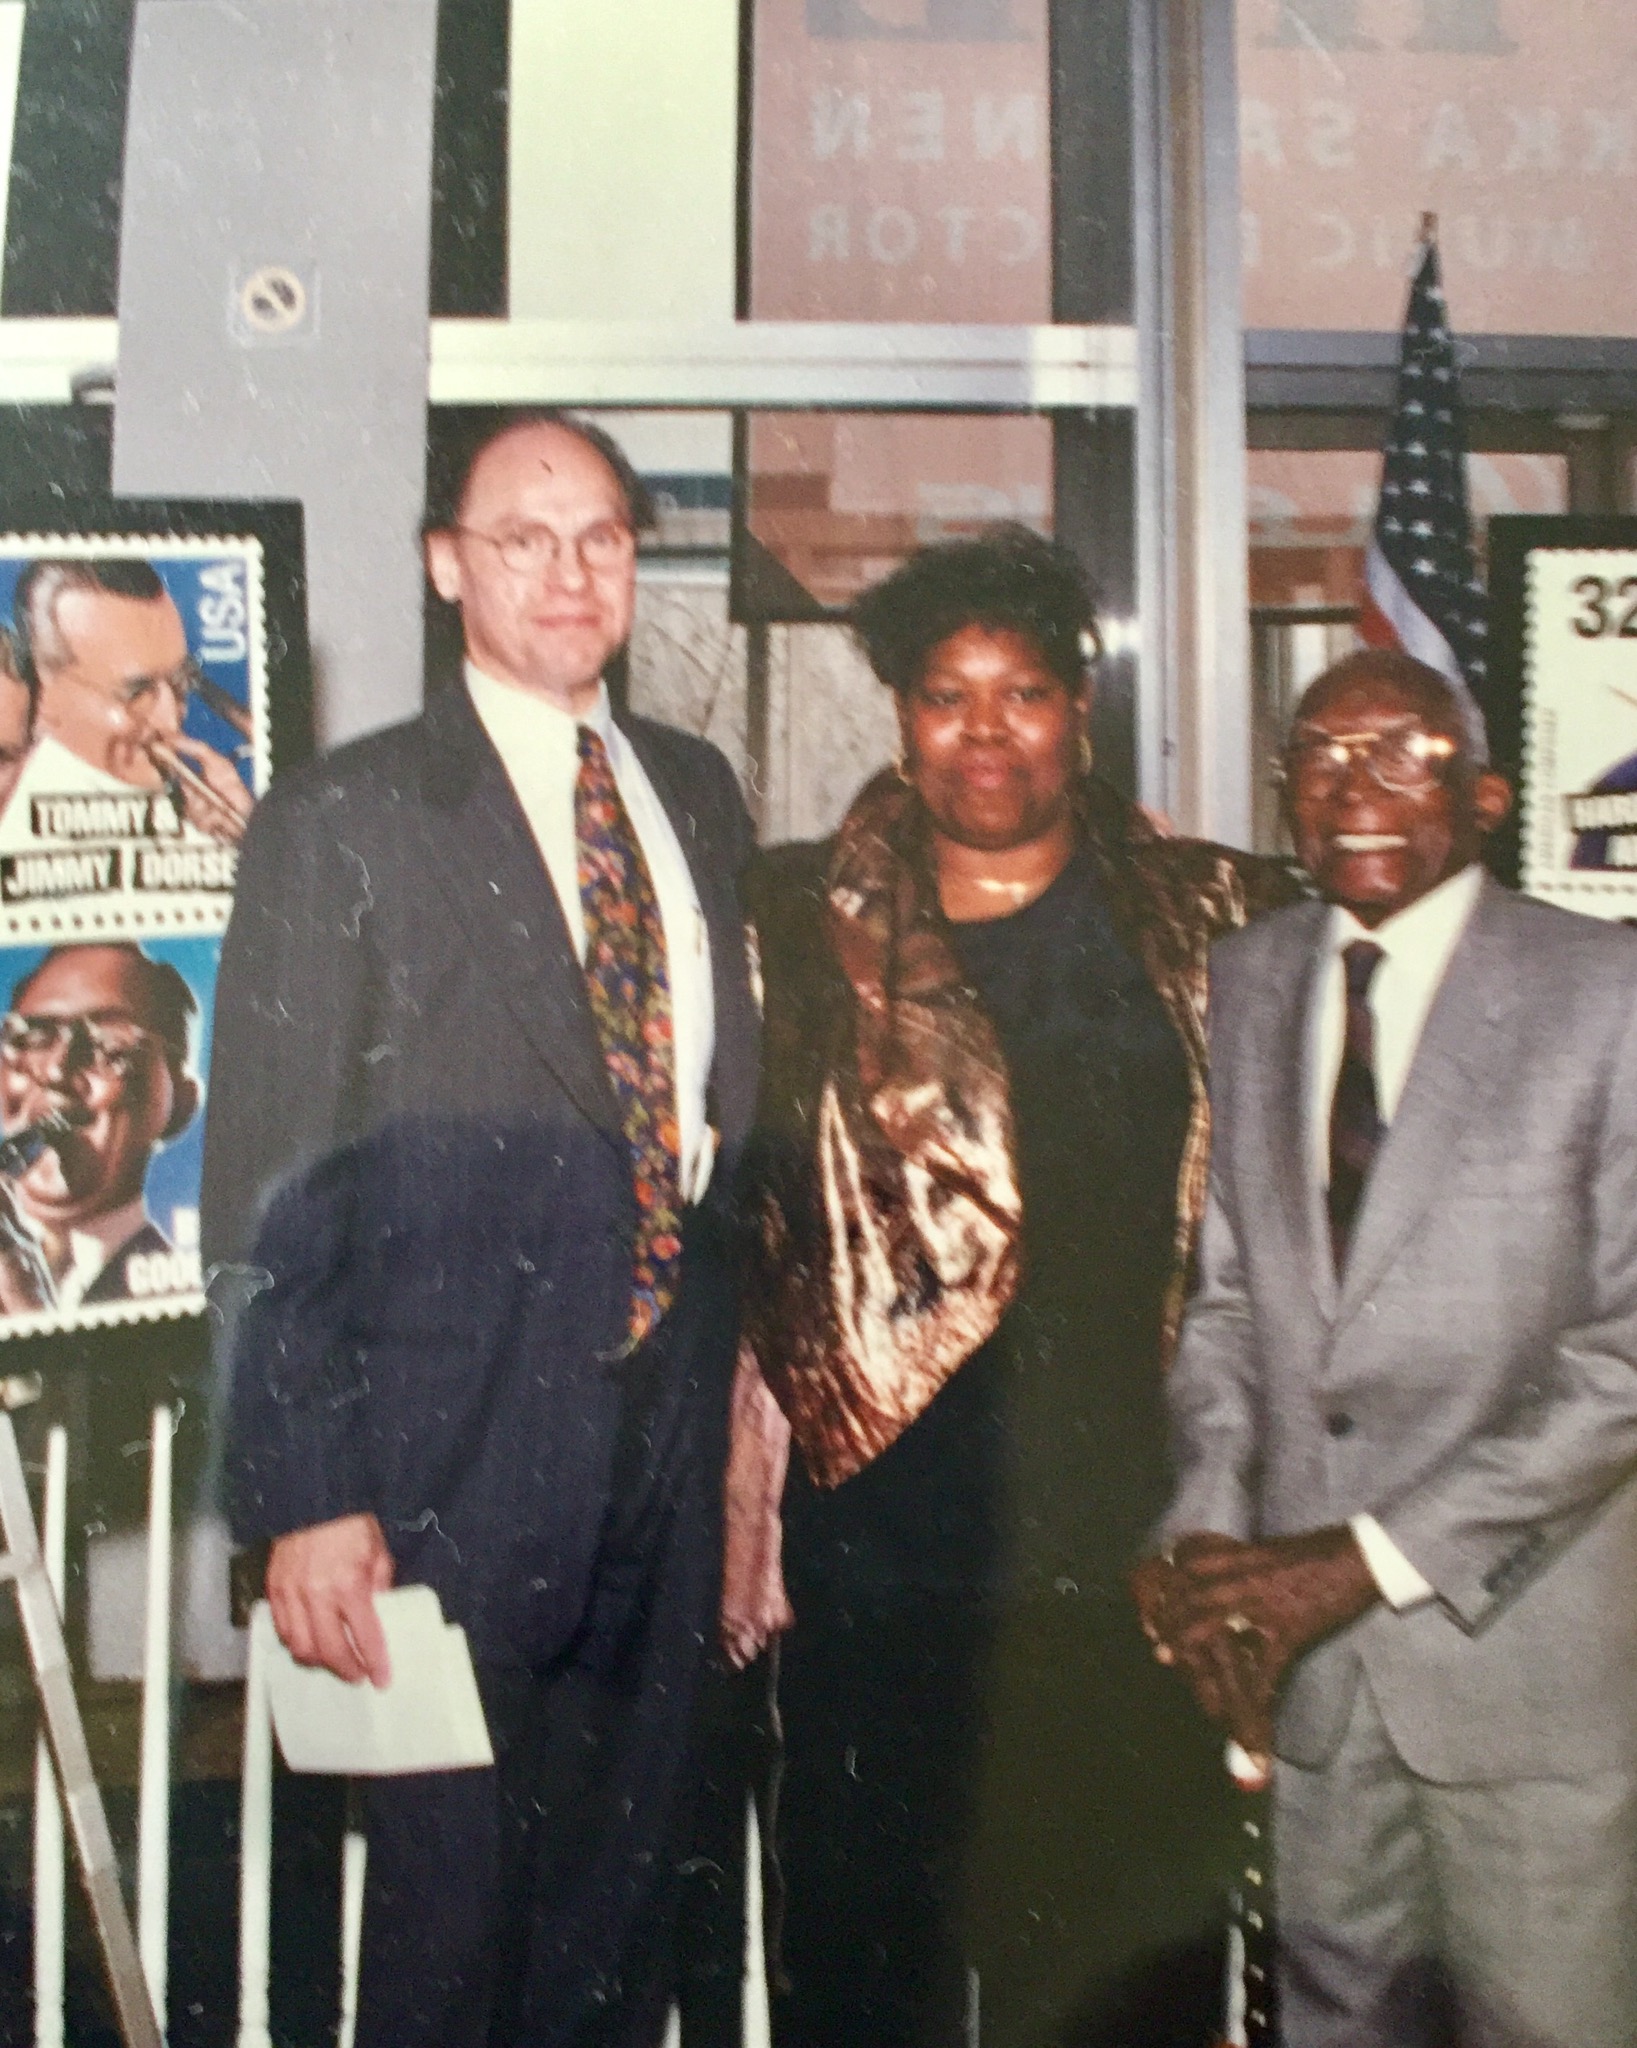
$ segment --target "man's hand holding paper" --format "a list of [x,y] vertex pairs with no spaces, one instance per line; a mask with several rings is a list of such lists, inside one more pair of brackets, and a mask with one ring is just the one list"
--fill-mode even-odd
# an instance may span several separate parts
[[378,1519],[362,1512],[284,1534],[273,1544],[267,1564],[267,1597],[280,1640],[298,1664],[321,1667],[350,1683],[367,1677],[377,1686],[387,1686],[392,1676],[385,1640],[372,1597],[392,1586],[395,1568]]
[[389,1675],[385,1683],[344,1680],[325,1667],[298,1663],[279,1638],[269,1606],[259,1603],[252,1619],[252,1654],[265,1668],[273,1721],[286,1762],[293,1771],[358,1776],[385,1776],[489,1766],[493,1757],[464,1630],[445,1622],[436,1591],[417,1585],[376,1594],[372,1607]]

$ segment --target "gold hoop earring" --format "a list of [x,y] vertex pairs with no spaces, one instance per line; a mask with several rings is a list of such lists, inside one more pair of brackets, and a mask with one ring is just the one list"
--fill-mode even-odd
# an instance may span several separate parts
[[1079,766],[1082,776],[1090,776],[1094,765],[1094,749],[1089,733],[1083,731],[1080,736],[1079,745]]
[[907,759],[904,751],[900,749],[892,764],[894,774],[899,782],[906,786],[912,786],[912,779],[908,771]]

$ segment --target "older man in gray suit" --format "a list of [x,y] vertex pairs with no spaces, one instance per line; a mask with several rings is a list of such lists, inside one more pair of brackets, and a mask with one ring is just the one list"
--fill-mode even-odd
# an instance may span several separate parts
[[1213,958],[1214,1163],[1199,1282],[1170,1389],[1180,1477],[1156,1555],[1137,1572],[1137,1595],[1159,1656],[1182,1665],[1204,1705],[1252,1750],[1273,1750],[1280,1986],[1285,2048],[1408,2048],[1449,2041],[1503,2048],[1630,2048],[1637,2039],[1637,1176],[1637,945],[1628,931],[1507,894],[1476,865],[1480,839],[1507,811],[1507,784],[1481,764],[1462,708],[1438,674],[1397,654],[1359,653],[1322,676],[1301,704],[1286,759],[1286,799],[1298,851],[1327,899],[1283,911],[1224,943]]

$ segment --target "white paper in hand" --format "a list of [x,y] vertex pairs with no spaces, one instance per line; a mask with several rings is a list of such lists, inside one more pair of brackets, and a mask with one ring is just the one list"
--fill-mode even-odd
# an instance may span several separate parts
[[266,1672],[273,1723],[288,1767],[294,1772],[371,1776],[491,1766],[493,1757],[464,1630],[445,1622],[436,1591],[416,1584],[374,1595],[387,1643],[393,1678],[384,1690],[367,1681],[348,1683],[326,1670],[298,1665],[278,1638],[266,1602],[257,1603],[252,1616],[252,1657]]

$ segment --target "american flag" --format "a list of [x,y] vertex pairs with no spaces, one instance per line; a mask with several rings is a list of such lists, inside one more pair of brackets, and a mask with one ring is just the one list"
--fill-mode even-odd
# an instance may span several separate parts
[[1376,517],[1366,561],[1366,593],[1359,630],[1368,645],[1400,648],[1447,676],[1460,693],[1476,740],[1484,741],[1482,708],[1487,680],[1488,606],[1473,552],[1466,477],[1466,440],[1453,335],[1449,325],[1433,223],[1423,224],[1422,254],[1409,295],[1403,331],[1396,407],[1386,448]]

